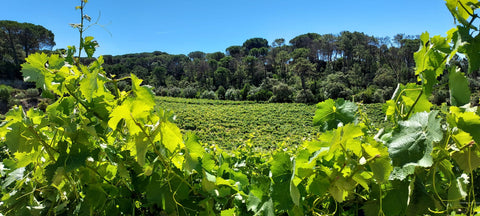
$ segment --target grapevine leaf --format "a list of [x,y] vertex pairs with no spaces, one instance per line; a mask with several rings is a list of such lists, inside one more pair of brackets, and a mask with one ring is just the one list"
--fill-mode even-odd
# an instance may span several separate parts
[[310,193],[314,194],[318,196],[322,196],[327,192],[329,187],[330,187],[330,183],[327,176],[320,173],[318,174],[317,174],[312,178],[309,181],[307,185],[307,192]]
[[383,203],[382,207],[385,214],[386,215],[405,215],[405,212],[407,208],[407,202],[409,193],[409,186],[408,182],[396,181],[391,181],[391,188],[383,199]]
[[457,127],[468,133],[472,136],[476,143],[480,143],[480,116],[472,112],[466,112],[458,115]]
[[80,81],[80,90],[85,98],[88,102],[91,102],[94,93],[99,87],[97,83],[98,71],[96,70],[92,72],[89,71],[85,66],[81,66],[82,71],[85,77]]
[[179,128],[173,123],[169,122],[170,121],[166,121],[159,124],[161,124],[161,134],[158,135],[160,140],[161,140],[163,145],[171,152],[173,153],[177,148],[183,148],[184,146],[182,135]]
[[142,166],[145,164],[145,159],[148,148],[148,138],[143,135],[139,135],[135,136],[136,155],[138,163]]
[[198,141],[198,136],[197,138],[195,134],[188,134],[186,139],[185,142],[185,146],[188,153],[188,154],[185,155],[185,162],[184,167],[186,171],[191,173],[194,170],[198,171],[196,172],[201,172],[201,164],[200,160],[202,159],[204,154],[206,154],[205,150],[202,147]]
[[14,182],[17,181],[24,179],[25,166],[20,168],[16,169],[8,174],[7,176],[3,182],[2,189],[4,189]]
[[480,167],[480,152],[478,151],[478,147],[477,145],[473,146],[474,147],[464,149],[461,151],[454,152],[453,157],[459,168],[469,173],[476,169],[476,168]]
[[[257,210],[259,206],[261,203],[261,197],[262,196],[258,197],[254,194],[252,190],[251,190],[246,201],[247,209],[247,210],[255,212],[257,212]],[[262,194],[264,193],[262,191],[258,191]]]
[[235,210],[235,208],[230,208],[232,209],[222,210],[220,215],[223,216],[234,216],[236,215]]
[[82,46],[87,54],[87,55],[90,59],[93,55],[96,49],[97,46],[98,48],[98,42],[94,40],[93,41],[94,37],[90,36],[81,39]]
[[467,184],[470,182],[466,182],[464,178],[460,177],[458,177],[449,189],[448,192],[448,200],[452,201],[456,200],[460,200],[466,197],[467,195]]
[[[300,206],[300,193],[298,187],[295,185],[294,180],[295,176],[295,172],[292,172],[292,175],[290,181],[290,196],[293,202],[296,206]],[[293,170],[295,170],[296,161],[294,159],[293,162]]]
[[390,175],[389,180],[398,180],[402,181],[415,172],[415,166],[413,165],[406,165],[402,167],[393,167],[393,169]]
[[355,121],[355,114],[358,109],[354,102],[346,101],[340,98],[335,101],[333,99],[329,99],[323,102],[317,103],[317,109],[315,113],[314,120],[313,118],[314,125],[319,125],[322,131],[330,130],[336,128],[341,124],[344,125]]
[[454,67],[451,67],[450,71],[449,72],[449,78],[450,98],[451,104],[454,106],[462,106],[470,102],[470,93],[469,84],[467,79],[463,73],[462,73]]
[[389,149],[388,150],[394,166],[403,166],[409,163],[414,163],[426,167],[431,166],[433,162],[430,154],[432,151],[434,142],[439,142],[443,137],[440,126],[440,119],[436,119],[435,117],[439,111],[434,111],[429,113],[424,112],[415,114],[408,120],[399,122],[398,128],[394,131],[393,136],[388,145]]
[[24,79],[25,82],[35,82],[37,88],[41,88],[45,90],[47,90],[46,83],[47,82],[48,71],[46,71],[45,66],[48,60],[48,56],[44,53],[40,54],[41,53],[30,54],[26,59],[26,63],[22,64],[22,72]]
[[379,183],[384,183],[388,180],[390,175],[393,170],[393,166],[391,164],[390,158],[387,156],[382,156],[382,157],[374,159],[369,165],[373,173],[373,178]]
[[88,185],[86,190],[85,201],[95,208],[95,209],[104,206],[104,205],[107,200],[107,195],[105,191],[103,189],[100,184],[91,184],[89,185]]
[[263,215],[266,216],[272,216],[276,215],[273,213],[275,212],[273,201],[274,200],[270,199],[268,201],[263,204],[259,212],[259,213],[263,212]]
[[473,10],[470,6],[470,4],[474,4],[478,1],[472,0],[446,0],[446,5],[447,7],[451,13],[462,25],[467,26],[476,30],[476,27],[469,24],[468,20],[470,16],[470,14],[473,14]]
[[423,84],[423,88],[425,92],[426,96],[430,96],[432,91],[433,86],[438,82],[437,78],[442,74],[447,60],[446,55],[451,53],[449,42],[449,38],[444,38],[440,36],[436,36],[429,38],[428,32],[424,32],[420,37],[422,44],[419,51],[415,52],[414,55],[415,62],[417,67],[416,68],[415,74],[419,76],[419,80],[421,80]]
[[434,209],[436,205],[434,200],[431,196],[427,191],[425,185],[418,179],[416,179],[413,185],[413,191],[410,197],[410,201],[408,204],[406,215],[423,215],[429,213],[430,213],[428,209]]
[[274,154],[271,163],[271,169],[272,177],[275,177],[285,175],[285,174],[290,175],[292,170],[292,162],[289,155],[288,154],[284,152],[279,152],[281,153]]
[[51,55],[48,60],[48,67],[49,69],[58,70],[62,68],[65,64],[65,62],[63,58],[62,59],[59,55],[53,54],[55,55]]

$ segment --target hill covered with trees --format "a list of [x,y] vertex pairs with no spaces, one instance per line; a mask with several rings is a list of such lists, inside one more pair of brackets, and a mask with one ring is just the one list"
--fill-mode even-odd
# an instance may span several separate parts
[[[191,98],[200,98],[281,102],[300,102],[309,103],[321,101],[327,98],[346,98],[367,103],[383,102],[391,96],[398,83],[415,82],[413,53],[418,50],[420,43],[418,36],[398,34],[391,38],[387,37],[381,38],[358,32],[345,31],[338,34],[325,34],[309,33],[297,36],[287,43],[284,39],[277,39],[270,43],[265,38],[250,38],[241,45],[234,45],[226,48],[225,52],[205,53],[201,51],[192,52],[187,55],[173,55],[161,52],[130,54],[118,56],[104,55],[106,73],[125,76],[132,72],[147,81],[148,85],[155,86],[156,95]],[[439,86],[432,101],[441,101],[448,97],[448,91]],[[457,56],[453,62],[463,68],[467,67],[466,62]],[[478,82],[474,79],[478,73],[470,74],[472,86],[476,88]],[[126,82],[119,85],[125,88],[129,86]],[[444,79],[441,83],[448,82]]]
[[[224,52],[207,53],[200,51],[191,52],[187,55],[174,55],[163,52],[129,54],[116,56],[104,55],[106,73],[120,77],[128,76],[131,72],[144,80],[154,88],[157,95],[179,97],[216,99],[314,103],[329,98],[345,98],[366,103],[383,102],[390,97],[398,83],[415,82],[413,53],[418,50],[420,43],[418,36],[398,34],[393,37],[377,37],[358,32],[344,31],[338,34],[325,34],[309,33],[300,35],[287,42],[282,38],[270,42],[263,38],[249,38],[241,45],[233,45],[226,48]],[[29,54],[41,50],[49,52],[55,44],[54,35],[50,30],[38,25],[5,20],[0,22],[0,80],[11,80],[20,79],[20,65]],[[438,85],[432,99],[434,103],[448,98],[448,92],[444,85]],[[479,89],[478,72],[469,74],[471,89]],[[453,62],[465,70],[468,66],[464,60],[456,56]],[[120,89],[128,88],[128,81],[120,81]],[[442,76],[440,83],[447,83],[446,76]],[[91,60],[85,58],[83,62],[87,63]],[[477,96],[474,101],[478,101]]]

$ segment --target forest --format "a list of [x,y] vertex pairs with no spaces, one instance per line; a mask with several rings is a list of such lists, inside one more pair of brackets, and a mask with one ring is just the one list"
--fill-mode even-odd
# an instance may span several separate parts
[[[117,77],[125,77],[132,73],[145,80],[146,84],[153,86],[157,95],[164,96],[192,98],[286,102],[314,103],[330,98],[342,98],[369,103],[376,103],[388,100],[396,87],[397,83],[415,82],[413,53],[418,50],[420,42],[419,36],[399,34],[392,37],[377,37],[358,32],[343,31],[338,34],[328,34],[308,33],[297,36],[287,42],[282,38],[270,42],[263,38],[249,38],[241,45],[233,45],[226,48],[224,52],[205,53],[201,51],[194,51],[187,54],[174,55],[162,52],[128,54],[116,56],[108,55],[103,56],[105,62],[103,66],[106,72]],[[52,51],[51,48],[55,45],[53,32],[37,25],[12,21],[0,21],[0,80],[13,80],[21,78],[20,65],[29,54],[39,50],[49,53],[66,53],[65,49]],[[439,85],[431,98],[433,102],[438,104],[449,97],[447,88],[443,85]],[[471,87],[474,91],[480,88],[480,83],[477,78],[478,71],[468,75]],[[459,65],[464,71],[469,67],[465,60],[455,55],[453,63]],[[129,81],[119,81],[120,89],[128,89]],[[448,83],[448,76],[439,77],[441,83]],[[94,58],[82,58],[84,63],[90,63]],[[472,101],[477,102],[479,95],[475,95]]]

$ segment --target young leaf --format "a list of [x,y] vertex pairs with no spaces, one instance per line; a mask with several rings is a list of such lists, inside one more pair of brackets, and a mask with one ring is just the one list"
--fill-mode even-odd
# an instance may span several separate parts
[[358,109],[358,108],[354,103],[340,98],[335,101],[331,99],[321,102],[317,104],[317,109],[315,113],[314,120],[313,118],[314,125],[319,125],[323,131],[334,129],[338,127],[340,123],[344,125],[355,121],[355,115]]

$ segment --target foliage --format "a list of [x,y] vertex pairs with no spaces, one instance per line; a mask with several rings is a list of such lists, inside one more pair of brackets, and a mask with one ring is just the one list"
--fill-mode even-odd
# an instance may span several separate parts
[[[257,103],[249,101],[225,101],[198,99],[190,99],[163,97],[157,98],[159,106],[173,111],[176,115],[175,122],[185,133],[192,132],[196,134],[202,142],[211,145],[216,145],[226,149],[233,149],[237,146],[244,144],[247,140],[251,140],[254,145],[261,149],[274,149],[283,144],[289,148],[294,148],[302,143],[304,140],[309,139],[318,131],[313,125],[311,120],[315,109],[314,105],[297,104]],[[377,105],[377,109],[382,107]]]
[[208,90],[206,90],[202,92],[200,96],[200,98],[205,99],[217,99],[217,97],[214,91]]
[[240,90],[234,88],[230,88],[226,91],[225,95],[225,99],[228,100],[237,101],[241,100],[241,97]]
[[287,85],[283,83],[279,83],[279,84],[274,86],[273,89],[273,94],[271,98],[270,99],[271,102],[280,102],[278,103],[292,102],[293,90]]

